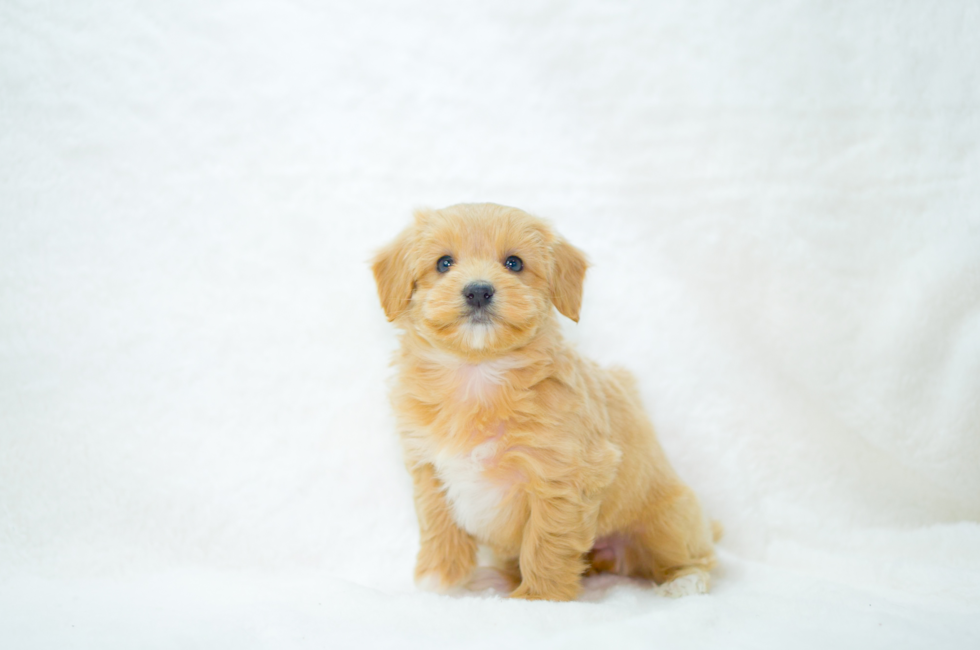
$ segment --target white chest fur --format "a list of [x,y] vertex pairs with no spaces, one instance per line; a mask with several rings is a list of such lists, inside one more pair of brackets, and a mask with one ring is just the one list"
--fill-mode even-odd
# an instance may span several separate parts
[[467,400],[471,399],[484,400],[490,396],[502,382],[508,366],[502,361],[486,362],[479,364],[461,365],[457,371],[458,391],[458,397]]
[[485,475],[485,470],[497,455],[498,439],[494,438],[477,446],[468,454],[451,455],[443,454],[437,455],[433,462],[440,480],[443,484],[446,498],[457,524],[475,537],[486,537],[500,511],[500,507],[507,494],[509,486],[488,479]]
[[504,357],[476,364],[460,364],[455,366],[455,380],[457,384],[456,398],[468,401],[474,400],[485,402],[491,400],[501,386],[508,381],[508,372],[520,366],[519,360]]
[[451,387],[448,398],[452,400],[485,402],[493,398],[498,389],[507,382],[507,372],[521,367],[521,360],[510,357],[503,357],[478,363],[469,363],[451,354],[434,350],[426,353],[423,358],[430,366],[428,371],[437,376],[441,374],[445,385]]
[[[423,434],[414,440],[414,446],[423,462],[429,462],[435,467],[437,475],[443,485],[445,497],[457,525],[478,538],[486,538],[493,529],[494,521],[500,514],[513,483],[488,478],[487,470],[495,466],[501,453],[504,428],[501,423],[493,436],[465,453],[451,453],[431,445],[435,438]],[[428,360],[442,370],[451,390],[447,397],[447,408],[454,408],[453,403],[466,404],[468,410],[473,402],[487,404],[495,399],[507,379],[508,372],[521,366],[520,359],[505,357],[474,364],[467,363],[449,354],[435,353],[428,356]]]

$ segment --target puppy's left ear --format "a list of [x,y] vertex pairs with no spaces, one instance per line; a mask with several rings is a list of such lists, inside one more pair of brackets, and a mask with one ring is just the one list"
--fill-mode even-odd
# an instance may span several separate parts
[[372,269],[377,285],[380,300],[388,320],[393,321],[408,307],[414,288],[415,281],[411,268],[411,250],[415,241],[416,226],[411,226],[405,230],[391,243],[379,251],[372,262]]
[[551,278],[551,285],[552,301],[558,311],[573,321],[578,322],[582,299],[584,278],[588,265],[587,259],[582,251],[568,243],[559,236],[553,245],[552,251],[554,260]]

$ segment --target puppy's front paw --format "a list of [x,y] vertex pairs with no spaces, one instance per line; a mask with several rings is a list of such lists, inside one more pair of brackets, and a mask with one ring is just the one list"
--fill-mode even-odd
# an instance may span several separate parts
[[657,593],[663,596],[674,598],[690,595],[703,594],[707,593],[709,589],[708,577],[702,572],[695,572],[683,575],[661,585],[656,588]]
[[473,559],[466,555],[450,558],[434,552],[428,552],[424,549],[420,551],[415,570],[415,580],[417,585],[424,590],[446,593],[454,588],[464,584],[474,569],[475,563]]
[[422,590],[436,593],[447,594],[462,588],[467,582],[469,574],[452,574],[448,575],[444,573],[436,571],[431,571],[422,573],[416,572],[415,581],[418,588]]
[[459,589],[458,584],[453,584],[447,583],[441,575],[433,572],[420,575],[416,575],[415,581],[418,588],[423,591],[441,594],[449,594]]

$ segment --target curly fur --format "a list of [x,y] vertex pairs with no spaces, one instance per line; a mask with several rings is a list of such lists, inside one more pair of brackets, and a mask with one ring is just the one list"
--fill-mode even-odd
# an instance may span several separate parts
[[[472,204],[416,212],[414,222],[377,255],[372,266],[384,312],[403,331],[392,398],[408,470],[412,474],[420,535],[416,579],[448,587],[465,583],[474,571],[478,544],[488,547],[514,587],[512,597],[566,601],[575,598],[586,571],[611,571],[667,583],[661,592],[670,595],[706,591],[714,559],[712,532],[692,491],[678,479],[658,443],[630,374],[620,369],[606,370],[581,357],[563,342],[555,310],[577,322],[587,262],[583,253],[560,237],[547,223],[518,209],[489,204]],[[495,287],[491,307],[477,319],[463,296],[463,286],[479,281]],[[524,260],[521,272],[510,271],[503,262],[514,254]],[[446,273],[437,271],[437,260],[448,255],[455,261]]]

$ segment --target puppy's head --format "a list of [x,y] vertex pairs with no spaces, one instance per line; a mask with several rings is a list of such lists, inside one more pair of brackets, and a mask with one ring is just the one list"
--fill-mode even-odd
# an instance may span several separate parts
[[463,204],[439,210],[418,210],[413,223],[377,255],[372,264],[381,302],[388,319],[412,329],[427,340],[443,349],[468,354],[492,354],[517,347],[530,340],[554,307],[569,318],[577,322],[587,261],[582,253],[559,237],[545,222],[517,209],[491,204]]

